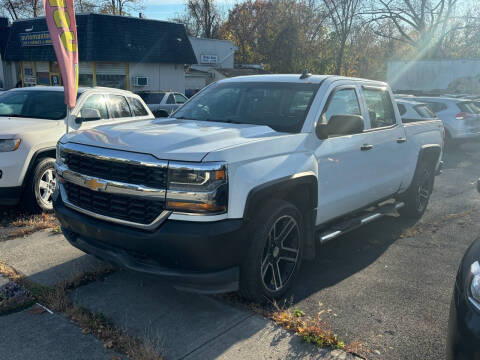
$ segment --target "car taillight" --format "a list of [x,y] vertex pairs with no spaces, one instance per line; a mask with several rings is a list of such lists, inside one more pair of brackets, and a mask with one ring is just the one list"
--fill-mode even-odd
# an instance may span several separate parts
[[456,115],[456,120],[463,120],[470,117],[470,114],[466,112],[461,112]]

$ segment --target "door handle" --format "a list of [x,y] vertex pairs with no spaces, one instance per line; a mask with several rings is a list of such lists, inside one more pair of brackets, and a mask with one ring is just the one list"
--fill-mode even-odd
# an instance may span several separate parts
[[397,143],[406,143],[407,139],[405,138],[401,138],[403,137],[397,139]]
[[363,151],[367,151],[372,149],[373,147],[373,145],[369,144],[365,144],[361,146],[361,150]]

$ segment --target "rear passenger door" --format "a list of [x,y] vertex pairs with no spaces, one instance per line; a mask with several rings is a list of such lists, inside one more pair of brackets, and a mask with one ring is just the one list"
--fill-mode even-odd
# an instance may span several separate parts
[[373,187],[370,190],[380,199],[390,196],[398,191],[400,187],[407,170],[408,152],[408,147],[407,140],[404,128],[400,121],[400,117],[393,104],[391,95],[387,87],[362,86],[362,96],[365,108],[368,115],[368,126],[365,132],[365,151],[369,153],[369,157],[371,161],[371,171],[375,174],[371,178]]

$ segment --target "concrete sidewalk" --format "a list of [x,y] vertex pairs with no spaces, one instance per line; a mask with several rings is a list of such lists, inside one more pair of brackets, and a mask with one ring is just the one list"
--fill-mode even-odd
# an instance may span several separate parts
[[[133,336],[138,336],[155,347],[161,348],[166,359],[342,359],[356,358],[341,351],[323,350],[302,342],[300,338],[274,325],[271,321],[251,312],[236,308],[211,297],[177,291],[157,278],[124,271],[120,271],[103,280],[94,282],[70,292],[70,296],[74,303],[95,312],[101,312],[117,326]],[[11,240],[0,243],[0,260],[28,276],[32,280],[45,285],[51,285],[71,278],[84,271],[92,271],[99,267],[102,263],[70,246],[62,236],[43,231],[24,238]],[[10,355],[18,352],[18,358],[30,358],[18,349],[23,341],[43,327],[46,334],[53,332],[51,325],[62,318],[43,314],[37,318],[23,312],[0,318],[1,328],[11,330],[16,338],[0,344]],[[76,343],[71,346],[82,346],[82,337],[77,341],[66,332],[49,336],[63,344]],[[32,343],[37,352],[49,351],[39,341]],[[66,353],[58,358],[69,358],[69,349],[65,349]],[[41,317],[53,319],[45,322],[40,321]],[[5,339],[1,331],[0,338]]]
[[89,360],[127,359],[127,357],[104,348],[102,342],[90,334],[83,334],[79,328],[64,317],[46,312],[35,314],[28,310],[0,317],[0,359],[23,360],[30,359],[41,360],[64,359]]

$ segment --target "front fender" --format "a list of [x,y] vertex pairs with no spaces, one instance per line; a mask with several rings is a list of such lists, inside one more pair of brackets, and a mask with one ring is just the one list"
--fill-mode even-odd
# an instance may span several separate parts
[[[318,167],[313,155],[305,153],[297,153],[293,154],[287,154],[231,165],[229,171],[230,181],[229,214],[229,218],[243,218],[245,214],[247,199],[253,190],[269,184],[283,183],[287,180],[310,176],[316,179],[318,172]],[[315,195],[315,204],[318,199]]]

